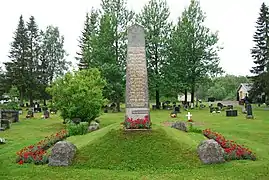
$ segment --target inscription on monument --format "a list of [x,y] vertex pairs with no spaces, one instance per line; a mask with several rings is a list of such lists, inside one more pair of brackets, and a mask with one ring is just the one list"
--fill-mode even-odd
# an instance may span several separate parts
[[131,112],[133,113],[131,114],[148,114],[148,110],[135,110]]
[[127,100],[127,106],[130,107],[147,107],[148,105],[148,96],[147,87],[148,89],[147,80],[147,71],[145,58],[145,47],[129,47],[128,50],[127,75],[128,73],[127,80],[127,89],[129,90]]
[[148,83],[147,66],[146,62],[145,41],[145,36],[143,27],[139,25],[135,24],[128,29],[128,43],[127,54],[126,77],[126,117],[134,119],[143,118],[149,115],[149,110],[148,89]]

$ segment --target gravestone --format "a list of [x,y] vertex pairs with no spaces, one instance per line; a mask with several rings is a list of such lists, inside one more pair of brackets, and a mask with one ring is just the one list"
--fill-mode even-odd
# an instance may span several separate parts
[[43,114],[44,118],[45,119],[49,118],[49,111],[47,110],[45,110]]
[[253,119],[252,107],[250,103],[246,105],[246,109],[247,113],[246,118],[249,119]]
[[129,118],[136,119],[144,118],[146,116],[150,117],[149,114],[149,110],[148,79],[146,59],[145,44],[145,37],[144,28],[137,24],[133,24],[128,30],[128,39],[127,54],[126,77],[126,112],[125,121]]
[[226,116],[229,117],[236,117],[238,115],[237,110],[226,110]]
[[0,119],[6,119],[10,121],[11,123],[18,122],[19,120],[19,111],[13,110],[0,110]]

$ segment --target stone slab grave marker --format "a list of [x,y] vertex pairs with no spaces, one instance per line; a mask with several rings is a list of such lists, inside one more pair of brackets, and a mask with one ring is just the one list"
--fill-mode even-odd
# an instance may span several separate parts
[[253,115],[252,111],[252,107],[250,103],[249,102],[246,106],[247,113],[246,118],[249,119],[253,119],[254,118]]
[[144,28],[137,24],[133,24],[135,25],[130,26],[128,30],[128,39],[127,54],[126,77],[126,114],[125,119],[129,118],[136,119],[142,119],[146,116],[150,117],[149,114],[149,110],[148,79],[146,59],[145,44],[145,37]]

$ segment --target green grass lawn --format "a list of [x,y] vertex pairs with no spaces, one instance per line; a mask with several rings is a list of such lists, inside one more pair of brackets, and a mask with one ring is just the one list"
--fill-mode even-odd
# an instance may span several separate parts
[[163,123],[167,121],[186,120],[186,112],[181,113],[175,120],[169,117],[170,111],[151,111],[151,119],[153,123],[153,130],[149,132],[132,132],[128,133],[124,132],[120,129],[120,124],[124,117],[124,113],[110,113],[102,115],[100,118],[102,129],[82,136],[73,136],[66,139],[76,145],[78,149],[73,165],[69,167],[48,167],[47,165],[39,166],[31,164],[27,164],[19,165],[15,163],[16,156],[16,152],[22,148],[33,144],[47,136],[52,134],[64,128],[62,121],[57,115],[53,115],[50,119],[44,120],[40,119],[40,114],[33,119],[24,119],[22,116],[19,123],[12,124],[11,129],[4,132],[0,132],[0,137],[4,137],[8,140],[7,144],[0,145],[0,179],[92,179],[190,179],[269,179],[269,153],[268,149],[269,145],[269,112],[261,109],[254,109],[255,120],[246,120],[244,115],[239,113],[238,117],[225,118],[225,112],[218,114],[210,114],[207,108],[203,110],[192,110],[193,119],[201,129],[210,128],[223,134],[227,139],[234,140],[238,143],[250,148],[257,155],[257,161],[244,160],[228,162],[224,164],[212,165],[202,165],[196,153],[196,149],[200,141],[204,139],[203,135],[192,133],[185,133],[171,128]]

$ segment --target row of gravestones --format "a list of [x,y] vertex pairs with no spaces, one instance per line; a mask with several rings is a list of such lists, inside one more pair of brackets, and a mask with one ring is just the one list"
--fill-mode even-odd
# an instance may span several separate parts
[[[246,103],[244,107],[243,108],[242,112],[245,114],[247,114],[246,117],[248,119],[253,119],[252,105],[250,103]],[[229,105],[227,106],[226,107],[226,116],[229,117],[233,117],[238,116],[238,111],[233,109],[233,105]],[[212,103],[210,106],[210,113],[220,113],[224,106],[220,103],[219,104],[218,102],[217,107],[213,107]]]

